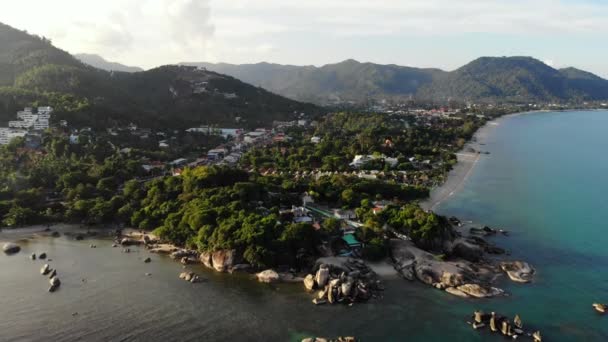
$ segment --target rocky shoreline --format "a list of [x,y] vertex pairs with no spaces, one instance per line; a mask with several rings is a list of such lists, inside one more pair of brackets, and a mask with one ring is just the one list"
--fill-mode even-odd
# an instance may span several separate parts
[[[390,239],[390,245],[391,257],[396,271],[404,278],[411,281],[419,281],[425,284],[459,297],[468,298],[487,298],[508,295],[505,291],[494,286],[498,279],[505,275],[514,282],[521,283],[528,283],[532,281],[536,270],[525,261],[512,261],[499,258],[496,256],[508,254],[505,250],[490,243],[479,236],[471,235],[464,237],[459,234],[454,240],[444,242],[442,253],[437,255],[418,248],[413,242],[399,239]],[[497,231],[485,226],[481,231],[492,232]]]

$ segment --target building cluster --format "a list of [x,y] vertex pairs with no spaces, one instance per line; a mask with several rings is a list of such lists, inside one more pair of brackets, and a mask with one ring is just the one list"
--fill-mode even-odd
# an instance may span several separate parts
[[13,139],[17,137],[25,137],[27,141],[28,136],[30,137],[30,141],[38,140],[37,137],[40,137],[40,132],[49,128],[50,124],[50,120],[53,110],[51,107],[38,107],[36,111],[32,108],[28,107],[17,113],[17,120],[8,121],[8,127],[0,127],[0,145],[6,145]]

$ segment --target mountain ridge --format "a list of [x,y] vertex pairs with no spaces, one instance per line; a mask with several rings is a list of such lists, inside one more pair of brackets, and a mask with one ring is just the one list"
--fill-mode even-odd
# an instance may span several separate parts
[[301,113],[313,115],[322,111],[319,107],[291,100],[225,75],[193,67],[177,66],[163,66],[146,71],[131,73],[115,71],[109,72],[83,63],[65,51],[54,47],[48,39],[32,35],[0,23],[0,120],[5,122],[14,117],[16,111],[26,106],[51,105],[56,109],[54,119],[65,119],[77,126],[109,127],[133,122],[141,125],[176,128],[183,128],[204,124],[235,125],[238,117],[240,126],[266,126],[274,120],[292,120],[300,117]]
[[127,72],[131,73],[144,71],[144,69],[136,66],[129,66],[116,62],[109,61],[101,56],[96,54],[83,53],[74,54],[74,57],[86,64],[93,66],[93,67],[107,71],[112,71]]
[[364,102],[370,99],[400,99],[413,98],[430,101],[447,101],[452,100],[490,102],[501,101],[509,102],[602,100],[608,98],[608,81],[592,73],[574,68],[555,69],[532,57],[514,56],[512,57],[481,57],[453,71],[445,71],[438,68],[421,68],[402,66],[394,64],[379,64],[368,62],[360,62],[353,59],[321,66],[304,66],[284,65],[264,62],[252,64],[204,63],[180,63],[187,65],[195,65],[226,74],[296,100],[305,100],[321,104],[327,104],[335,102]]

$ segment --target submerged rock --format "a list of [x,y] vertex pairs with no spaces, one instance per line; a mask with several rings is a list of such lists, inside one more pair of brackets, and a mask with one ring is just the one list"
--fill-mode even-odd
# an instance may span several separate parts
[[18,245],[14,243],[5,243],[3,247],[3,251],[4,253],[9,255],[18,253],[21,249],[22,248]]
[[281,279],[280,278],[279,274],[275,271],[271,269],[269,269],[256,274],[256,276],[259,282],[268,283],[273,283],[277,282]]
[[148,257],[144,259],[144,263],[150,263],[152,261],[150,257]]
[[37,258],[35,253],[33,253],[30,257],[31,260],[36,260]]
[[503,290],[493,287],[484,287],[480,285],[476,284],[466,284],[457,287],[457,290],[461,291],[468,295],[472,297],[481,298],[488,298],[493,297],[504,294]]

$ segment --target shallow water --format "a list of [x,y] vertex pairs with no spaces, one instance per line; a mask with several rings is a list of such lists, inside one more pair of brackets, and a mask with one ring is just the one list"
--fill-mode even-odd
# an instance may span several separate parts
[[[264,285],[245,275],[230,276],[212,273],[197,266],[191,268],[208,279],[202,284],[189,284],[177,278],[183,267],[168,258],[135,248],[135,253],[125,254],[103,239],[76,241],[66,238],[38,237],[21,244],[24,250],[13,256],[0,255],[0,341],[298,341],[307,336],[327,336],[354,335],[365,341],[501,341],[501,337],[473,331],[464,322],[474,309],[493,310],[506,315],[521,314],[525,324],[540,329],[548,341],[608,341],[608,317],[598,317],[590,306],[595,301],[608,302],[607,242],[608,202],[604,193],[608,187],[608,160],[603,153],[608,145],[608,112],[571,112],[531,114],[502,119],[482,138],[491,154],[482,158],[460,191],[437,208],[439,212],[508,229],[512,236],[494,238],[495,242],[512,250],[512,258],[529,260],[539,271],[535,283],[523,285],[503,281],[499,285],[511,293],[511,297],[486,300],[464,300],[416,283],[387,277],[384,298],[353,306],[314,306],[300,284]],[[62,281],[61,289],[52,295],[47,292],[48,280],[38,272],[44,261],[29,261],[29,254],[47,252]],[[15,239],[13,234],[0,232],[0,240]],[[143,264],[143,258],[152,256],[152,264]],[[91,243],[97,244],[97,249],[88,248]]]

